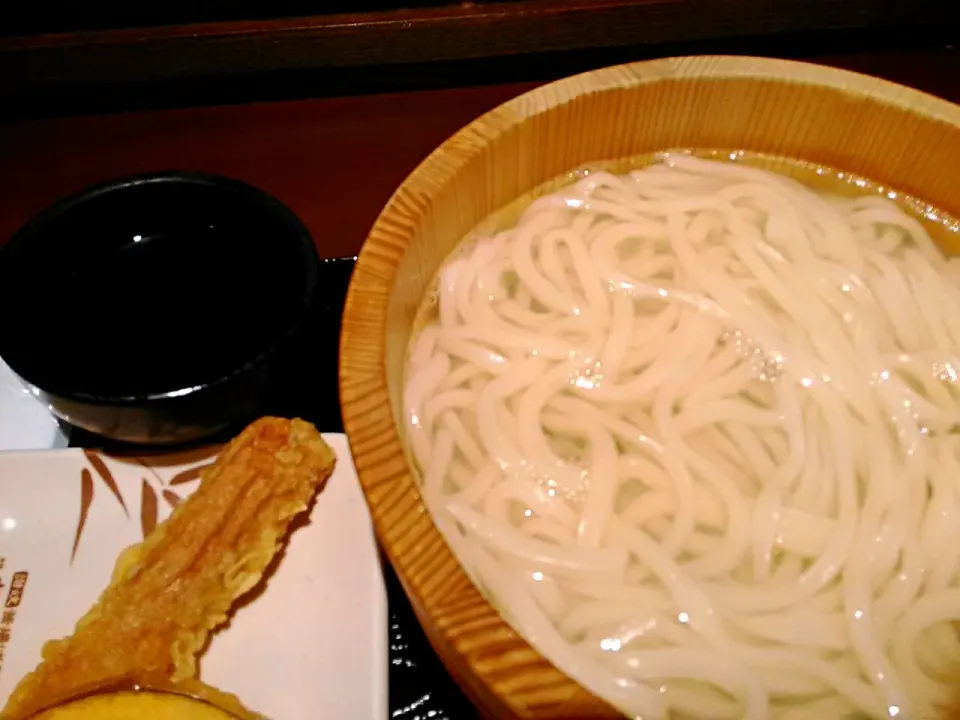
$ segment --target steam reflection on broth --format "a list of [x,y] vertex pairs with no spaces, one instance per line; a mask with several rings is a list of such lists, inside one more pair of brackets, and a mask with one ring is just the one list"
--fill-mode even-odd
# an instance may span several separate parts
[[772,158],[730,153],[727,163],[679,152],[627,172],[583,171],[549,185],[537,200],[524,199],[482,224],[445,264],[418,320],[406,370],[404,413],[406,440],[422,479],[425,502],[459,561],[517,631],[560,669],[632,717],[698,718],[914,717],[950,696],[946,676],[960,661],[960,639],[951,624],[960,618],[960,313],[959,265],[942,254],[959,236],[955,219],[858,178]]

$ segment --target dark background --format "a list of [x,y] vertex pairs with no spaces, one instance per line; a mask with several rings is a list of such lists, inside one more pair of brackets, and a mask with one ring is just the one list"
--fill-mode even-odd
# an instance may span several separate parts
[[[65,32],[212,22],[257,20],[403,9],[425,8],[449,5],[449,0],[288,0],[136,0],[120,3],[115,0],[4,0],[0,5],[0,36],[58,32]],[[489,4],[503,0],[475,0],[475,4]]]
[[859,56],[856,67],[870,73],[871,52],[946,51],[936,64],[946,86],[960,71],[952,45],[960,40],[960,2],[949,0],[487,0],[468,2],[435,0],[0,0],[0,117],[28,117],[352,95],[548,80],[606,65],[658,57],[693,54],[746,54],[804,59],[828,56]]

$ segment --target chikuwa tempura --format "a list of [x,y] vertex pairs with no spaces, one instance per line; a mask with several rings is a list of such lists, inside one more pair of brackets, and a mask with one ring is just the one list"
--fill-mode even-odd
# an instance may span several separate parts
[[[222,450],[214,464],[203,472],[199,488],[142,542],[127,549],[118,558],[111,582],[92,609],[80,619],[72,636],[45,644],[40,665],[18,683],[0,717],[4,720],[26,720],[45,710],[81,698],[90,698],[42,716],[44,720],[112,717],[111,712],[130,713],[130,717],[163,718],[176,711],[184,718],[214,719],[227,713],[241,720],[261,717],[243,707],[239,699],[202,683],[197,676],[197,659],[212,632],[225,623],[235,602],[259,583],[267,567],[286,542],[292,520],[304,511],[332,473],[337,458],[316,429],[306,421],[264,417],[248,427]],[[140,689],[163,691],[140,695],[128,691]],[[173,692],[206,701],[203,706]]]

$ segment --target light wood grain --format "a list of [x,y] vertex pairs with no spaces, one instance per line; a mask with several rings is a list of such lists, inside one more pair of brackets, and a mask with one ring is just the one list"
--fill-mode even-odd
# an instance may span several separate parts
[[849,171],[922,198],[957,217],[960,211],[960,108],[942,100],[874,78],[812,65],[755,58],[703,57],[662,60],[616,67],[570,78],[532,91],[488,113],[449,139],[414,171],[392,197],[372,229],[360,255],[347,298],[341,340],[340,381],[344,424],[379,537],[433,646],[470,698],[490,718],[612,718],[620,715],[557,670],[511,630],[466,577],[427,514],[399,436],[401,374],[416,308],[443,259],[479,220],[542,183],[584,163],[642,154],[669,148],[735,148],[805,160]]

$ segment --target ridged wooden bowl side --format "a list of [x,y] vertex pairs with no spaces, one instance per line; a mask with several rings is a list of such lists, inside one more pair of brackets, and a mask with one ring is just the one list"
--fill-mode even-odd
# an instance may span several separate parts
[[470,229],[489,214],[552,178],[586,163],[675,148],[734,148],[806,160],[859,174],[924,199],[960,217],[960,108],[934,97],[870,77],[808,64],[743,57],[699,57],[659,60],[609,68],[566,79],[529,92],[479,118],[440,146],[401,185],[380,215],[362,249],[348,293],[341,338],[340,385],[345,428],[378,535],[433,646],[464,691],[488,718],[614,718],[622,715],[552,666],[510,628],[470,582],[428,516],[403,445],[399,422],[403,364],[416,310],[442,261]]

